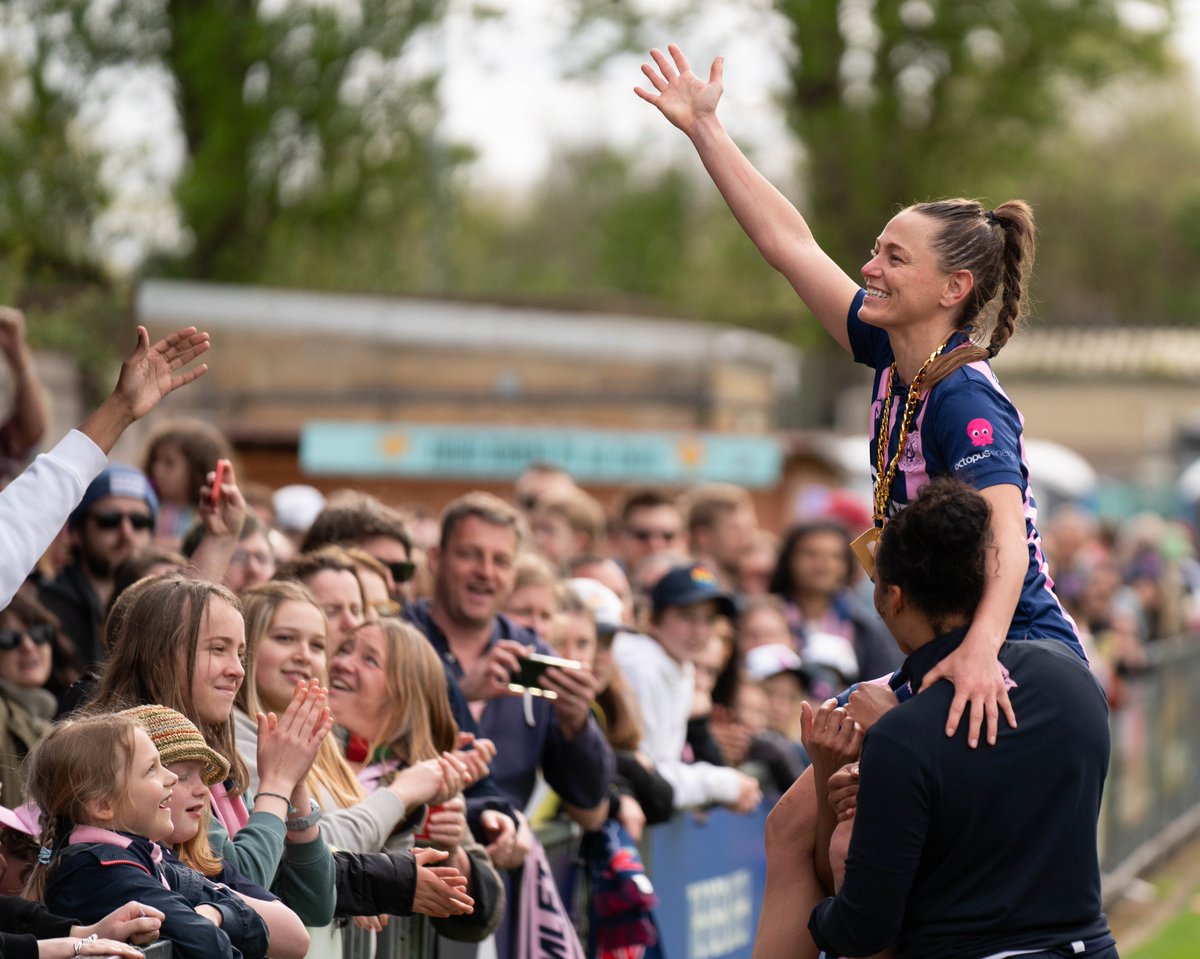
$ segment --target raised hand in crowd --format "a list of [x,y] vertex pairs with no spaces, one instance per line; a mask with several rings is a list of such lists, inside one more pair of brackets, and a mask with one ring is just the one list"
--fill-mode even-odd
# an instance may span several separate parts
[[405,809],[409,810],[421,805],[434,802],[435,798],[446,790],[443,768],[436,758],[411,764],[398,771],[386,788],[394,794],[404,805]]
[[86,435],[105,453],[109,453],[122,433],[130,424],[148,413],[166,396],[175,390],[197,379],[207,371],[207,365],[203,363],[189,370],[183,368],[210,348],[209,335],[190,327],[174,332],[151,344],[146,328],[138,326],[136,346],[124,362],[114,391],[78,429]]
[[737,799],[732,803],[728,804],[728,808],[739,814],[746,814],[756,810],[762,800],[762,792],[760,783],[752,776],[739,772],[740,779],[739,792]]
[[474,911],[474,899],[467,893],[468,881],[456,868],[434,865],[447,859],[448,853],[443,850],[426,847],[413,850],[417,865],[416,874],[416,890],[413,903],[413,912],[435,918],[469,914]]
[[131,942],[137,945],[146,945],[157,940],[164,914],[156,908],[132,900],[92,925],[72,927],[70,936],[85,939],[94,935],[100,939],[121,942]]
[[846,713],[861,729],[864,735],[883,714],[899,705],[896,695],[887,685],[871,683],[861,683],[850,695],[846,709]]
[[476,737],[473,733],[461,732],[457,740],[458,750],[454,753],[466,766],[469,776],[469,783],[478,782],[486,777],[490,771],[490,765],[496,754],[496,745],[492,740]]
[[508,687],[512,674],[518,670],[521,659],[530,652],[529,648],[514,640],[499,640],[464,673],[460,681],[461,690],[468,701],[486,701],[505,695],[514,695]]
[[213,485],[216,481],[216,471],[210,471],[199,495],[198,512],[205,534],[192,556],[192,562],[201,578],[217,583],[223,582],[231,560],[238,547],[239,536],[246,517],[247,505],[237,482],[232,463],[228,460],[221,460],[222,479],[219,489],[214,492]]
[[26,338],[26,323],[24,314],[15,308],[0,306],[0,349],[8,361],[14,385],[10,418],[0,431],[0,454],[17,459],[26,456],[44,435],[47,425],[47,416],[43,390],[34,370],[32,357]]
[[550,667],[543,673],[540,684],[544,689],[556,693],[557,697],[552,704],[557,716],[561,732],[569,741],[581,733],[587,724],[591,709],[599,690],[598,682],[590,668],[572,669]]
[[453,860],[456,851],[468,837],[469,831],[466,815],[466,803],[463,796],[457,795],[439,803],[430,811],[425,830],[432,845],[448,852]]
[[[304,782],[322,741],[332,728],[333,718],[328,708],[326,692],[315,678],[308,683],[298,682],[292,699],[281,718],[274,713],[258,714],[258,744],[257,749],[260,787],[255,796],[255,810],[271,811],[286,820],[289,804],[295,807],[301,815],[308,815],[310,808]],[[315,837],[316,825],[308,831],[288,834],[289,841],[302,842]]]

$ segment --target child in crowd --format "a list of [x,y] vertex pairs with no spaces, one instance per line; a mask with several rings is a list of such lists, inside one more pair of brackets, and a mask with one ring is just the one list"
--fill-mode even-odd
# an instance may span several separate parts
[[516,561],[514,587],[503,609],[504,615],[513,622],[531,630],[543,640],[560,607],[559,579],[547,560],[537,553],[526,551],[519,554]]
[[171,834],[173,823],[168,804],[178,778],[162,766],[159,754],[147,733],[129,716],[99,715],[57,724],[30,754],[27,789],[40,810],[43,846],[27,892],[30,898],[43,899],[51,910],[93,922],[132,899],[158,909],[163,916],[161,930],[181,959],[237,959],[267,955],[268,932],[261,918],[229,890],[211,883],[187,882],[164,866],[157,843]]
[[159,544],[176,550],[196,518],[196,504],[209,473],[216,468],[218,460],[231,458],[232,450],[228,440],[213,426],[203,421],[192,419],[180,419],[166,422],[153,433],[147,444],[142,467],[157,492],[159,504],[154,537]]
[[151,738],[166,769],[177,778],[167,805],[172,817],[172,831],[160,841],[167,863],[178,866],[173,887],[182,891],[194,883],[217,882],[229,888],[259,915],[268,928],[271,959],[303,959],[309,953],[309,938],[298,916],[272,893],[244,877],[233,866],[214,856],[208,841],[207,829],[210,812],[209,788],[228,777],[229,763],[206,744],[200,732],[186,717],[174,710],[158,705],[145,705],[126,710],[119,714],[134,719]]
[[639,750],[642,737],[642,724],[635,696],[613,653],[614,638],[623,630],[623,621],[628,612],[619,596],[612,590],[592,579],[576,578],[568,582],[569,589],[591,612],[595,623],[597,642],[592,668],[598,687],[595,711],[616,759],[617,816],[635,841],[641,841],[642,827],[668,821],[674,809],[674,793],[670,783],[658,773],[652,760]]
[[733,600],[719,585],[715,573],[700,563],[674,567],[659,580],[650,592],[649,636],[619,633],[614,643],[614,657],[634,688],[645,724],[641,747],[673,787],[676,808],[687,808],[715,803],[724,804],[742,813],[756,808],[762,796],[757,780],[736,770],[703,763],[686,764],[681,760],[695,683],[693,661],[713,635],[719,615],[731,618],[736,614]]
[[213,813],[209,836],[213,849],[253,881],[278,893],[308,925],[322,925],[332,920],[335,902],[334,863],[315,823],[304,781],[321,740],[332,726],[323,692],[299,683],[282,717],[260,719],[257,756],[260,785],[250,812],[242,798],[249,781],[246,763],[236,748],[232,715],[235,698],[244,680],[244,624],[238,599],[224,587],[172,574],[140,581],[123,594],[110,614],[106,628],[110,651],[91,711],[112,711],[133,705],[159,703],[178,710],[195,723],[210,746],[230,763],[231,778],[210,788]]

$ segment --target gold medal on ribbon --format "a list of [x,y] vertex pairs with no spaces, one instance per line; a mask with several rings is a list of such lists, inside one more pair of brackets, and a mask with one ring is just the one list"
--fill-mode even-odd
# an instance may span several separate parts
[[858,536],[851,544],[851,548],[870,579],[874,581],[875,564],[874,551],[886,522],[892,484],[911,429],[919,402],[921,384],[930,367],[946,346],[948,337],[929,357],[915,375],[910,386],[903,413],[896,454],[889,463],[887,459],[892,392],[896,374],[896,362],[892,363],[888,373],[887,385],[876,442],[876,462],[878,466],[878,478],[874,490],[874,525]]

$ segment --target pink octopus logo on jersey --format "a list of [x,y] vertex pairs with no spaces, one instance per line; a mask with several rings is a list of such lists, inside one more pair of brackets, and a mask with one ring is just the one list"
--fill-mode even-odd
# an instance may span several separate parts
[[977,447],[990,446],[994,442],[992,426],[989,421],[983,418],[977,418],[970,421],[967,425],[967,432],[973,446]]

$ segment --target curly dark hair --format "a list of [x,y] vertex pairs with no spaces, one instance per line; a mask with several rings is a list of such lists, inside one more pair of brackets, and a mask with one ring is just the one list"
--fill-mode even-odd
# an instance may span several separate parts
[[982,597],[987,573],[988,552],[992,542],[990,530],[991,505],[973,488],[953,478],[937,478],[923,487],[914,501],[885,526],[876,552],[875,563],[876,582],[883,586],[896,585],[929,619],[936,632],[942,632],[941,624],[973,614]]

